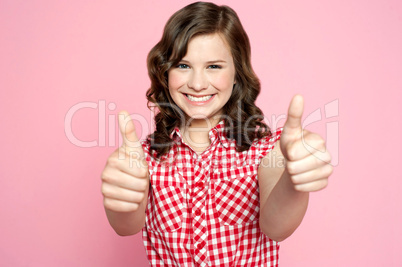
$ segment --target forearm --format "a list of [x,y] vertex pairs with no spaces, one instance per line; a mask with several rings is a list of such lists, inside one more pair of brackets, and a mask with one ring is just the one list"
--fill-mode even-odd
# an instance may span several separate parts
[[285,169],[282,175],[266,200],[265,203],[261,203],[260,218],[260,227],[263,232],[272,239],[276,241],[282,241],[291,235],[297,228],[300,224],[305,214],[308,205],[309,193],[297,191],[294,189],[294,185],[291,181],[287,170]]
[[137,210],[129,212],[119,212],[110,210],[106,208],[105,209],[106,214],[109,222],[112,227],[118,235],[124,236],[133,235],[139,232],[144,227],[145,223],[146,212],[147,200],[147,196],[143,201],[142,201]]

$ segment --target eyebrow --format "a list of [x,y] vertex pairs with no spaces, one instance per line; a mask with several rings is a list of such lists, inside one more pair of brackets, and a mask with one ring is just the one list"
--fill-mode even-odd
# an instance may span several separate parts
[[222,60],[213,60],[211,61],[207,61],[208,64],[215,63],[226,63],[226,61]]
[[[213,60],[205,62],[208,64],[219,63],[226,63],[226,62],[225,60],[217,59],[218,60]],[[189,61],[183,59],[181,60],[180,61],[180,62],[189,63]]]

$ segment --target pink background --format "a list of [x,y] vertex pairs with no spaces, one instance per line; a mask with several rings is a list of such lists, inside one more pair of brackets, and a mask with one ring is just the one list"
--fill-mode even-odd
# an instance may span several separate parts
[[[146,107],[145,92],[149,85],[145,61],[148,51],[160,38],[164,23],[173,12],[186,5],[188,1],[91,1],[10,1],[0,0],[0,129],[2,147],[0,159],[0,266],[148,266],[140,235],[125,238],[117,236],[108,224],[102,204],[100,175],[108,155],[115,149],[118,138],[114,119],[118,110],[125,109],[144,118],[140,132],[144,137],[150,130],[150,113]],[[400,251],[402,240],[401,118],[402,63],[402,2],[397,0],[316,1],[218,1],[230,5],[237,11],[252,41],[253,65],[264,87],[258,102],[272,124],[285,115],[290,98],[297,92],[305,96],[305,117],[320,108],[324,119],[307,127],[326,136],[329,122],[339,122],[339,128],[331,129],[331,150],[337,157],[338,163],[328,188],[312,195],[308,213],[297,232],[281,244],[280,257],[281,266],[402,266]],[[81,109],[74,114],[71,125],[65,126],[65,119],[71,107],[86,101],[97,107]],[[95,146],[85,148],[74,145],[67,133],[68,126],[79,140],[96,142]],[[337,100],[339,104],[334,117],[328,119],[323,112],[326,104]]]

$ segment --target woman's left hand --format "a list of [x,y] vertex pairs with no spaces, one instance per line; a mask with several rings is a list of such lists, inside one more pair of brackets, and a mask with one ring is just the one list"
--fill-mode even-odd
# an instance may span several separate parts
[[331,156],[326,147],[324,139],[319,135],[302,128],[301,118],[303,113],[303,97],[299,95],[295,95],[292,100],[289,107],[287,120],[284,126],[280,141],[280,145],[281,151],[285,158],[286,165],[285,169],[289,174],[289,176],[296,190],[306,192],[318,191],[326,187],[328,183],[328,178],[333,171],[333,166],[330,164]]

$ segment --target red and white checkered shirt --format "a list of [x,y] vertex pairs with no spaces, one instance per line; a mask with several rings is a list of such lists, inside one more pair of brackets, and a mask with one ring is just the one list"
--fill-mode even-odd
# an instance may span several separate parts
[[143,145],[149,167],[151,188],[149,192],[148,203],[146,213],[146,224],[143,230],[143,240],[151,266],[278,266],[278,254],[279,244],[265,235],[259,228],[259,189],[257,177],[257,172],[260,161],[273,147],[274,143],[280,138],[281,128],[270,136],[254,141],[249,150],[242,152],[236,152],[235,141],[227,138],[224,132],[224,122],[222,121],[210,131],[209,136],[211,144],[200,156],[182,141],[182,135],[177,127],[171,135],[175,143],[168,153],[158,161],[150,156],[150,140],[144,141]]

